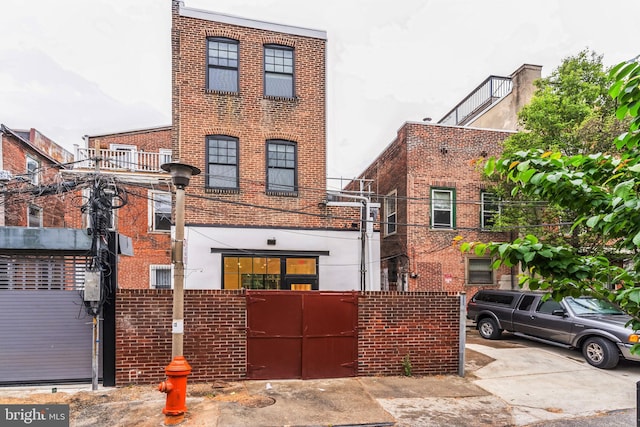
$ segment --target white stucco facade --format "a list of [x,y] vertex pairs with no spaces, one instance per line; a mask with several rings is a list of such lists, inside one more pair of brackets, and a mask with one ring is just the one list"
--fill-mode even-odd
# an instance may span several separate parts
[[380,235],[377,231],[365,240],[364,250],[361,241],[361,233],[357,230],[264,229],[254,228],[185,226],[185,289],[222,289],[223,262],[222,258],[225,253],[244,253],[248,255],[269,253],[294,255],[298,253],[318,256],[318,285],[320,291],[344,291],[361,289],[361,258],[364,253],[366,274],[364,280],[366,290],[380,290]]

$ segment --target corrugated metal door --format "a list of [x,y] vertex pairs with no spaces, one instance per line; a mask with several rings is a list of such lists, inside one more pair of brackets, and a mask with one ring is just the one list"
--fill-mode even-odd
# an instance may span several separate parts
[[90,380],[92,375],[91,361],[92,345],[92,318],[86,316],[77,292],[73,291],[33,291],[0,291],[0,370],[0,383],[25,383],[72,380]]
[[79,291],[84,280],[85,257],[65,256],[2,256],[0,258],[0,384],[36,383],[62,381],[90,381],[92,376],[92,318],[86,315]]
[[357,292],[247,291],[247,320],[248,324],[247,345],[247,376],[251,379],[295,379],[330,378],[356,376],[357,363]]

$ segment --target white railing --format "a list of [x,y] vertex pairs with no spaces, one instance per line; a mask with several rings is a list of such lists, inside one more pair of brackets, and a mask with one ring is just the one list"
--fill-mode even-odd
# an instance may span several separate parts
[[94,148],[84,148],[76,147],[74,169],[94,169],[96,158],[99,160],[99,166],[100,170],[124,171],[135,172],[163,172],[160,165],[171,161],[171,155],[167,153],[159,153],[135,151],[115,150],[107,150],[101,149],[97,157]]

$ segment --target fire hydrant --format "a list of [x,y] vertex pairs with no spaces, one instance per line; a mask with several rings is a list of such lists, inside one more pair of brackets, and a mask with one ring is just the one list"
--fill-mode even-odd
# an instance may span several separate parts
[[184,415],[187,410],[186,402],[187,377],[191,372],[191,367],[183,356],[176,356],[165,369],[167,380],[159,384],[158,389],[162,392],[167,393],[166,405],[162,412],[165,414],[165,425],[173,425],[181,423],[184,419]]

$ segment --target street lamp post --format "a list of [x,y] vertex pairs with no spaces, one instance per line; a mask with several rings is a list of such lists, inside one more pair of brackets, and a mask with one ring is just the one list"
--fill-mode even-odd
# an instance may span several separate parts
[[170,173],[176,190],[176,209],[175,232],[172,254],[172,262],[174,266],[174,278],[172,332],[172,360],[165,370],[168,379],[160,384],[159,390],[167,393],[166,405],[162,412],[166,415],[165,425],[173,425],[182,422],[186,408],[186,396],[187,376],[192,370],[183,355],[184,316],[184,262],[183,258],[184,246],[185,202],[185,188],[189,183],[191,176],[198,175],[201,171],[193,166],[176,162],[161,164],[162,169]]

